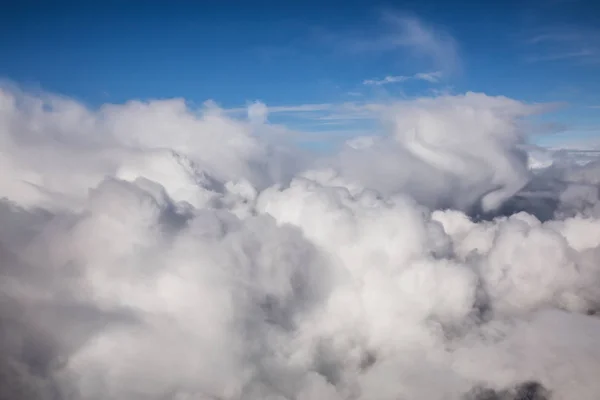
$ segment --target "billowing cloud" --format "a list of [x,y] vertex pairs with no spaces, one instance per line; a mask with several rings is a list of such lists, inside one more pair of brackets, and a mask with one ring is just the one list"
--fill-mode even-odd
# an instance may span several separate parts
[[256,101],[248,106],[247,112],[249,120],[253,123],[258,124],[262,124],[266,122],[268,116],[269,110],[267,106],[262,102]]
[[347,177],[386,194],[407,191],[420,202],[434,208],[450,206],[464,210],[474,206],[489,210],[496,208],[506,199],[518,191],[529,179],[525,153],[520,150],[519,145],[525,142],[525,132],[519,121],[524,117],[540,111],[540,106],[527,105],[510,99],[473,93],[458,96],[442,96],[438,98],[399,102],[388,105],[382,113],[390,135],[382,137],[370,148],[359,151],[349,147],[334,157],[334,162]]
[[545,108],[505,98],[472,93],[391,103],[371,110],[380,114],[387,135],[355,139],[337,154],[307,161],[292,148],[268,142],[270,126],[260,102],[250,107],[251,121],[232,119],[211,103],[196,111],[181,100],[130,102],[92,110],[72,100],[49,95],[37,96],[5,89],[0,92],[0,192],[0,397],[13,400],[236,399],[554,399],[595,399],[600,391],[600,320],[593,316],[600,308],[600,164],[574,164],[567,157],[532,171],[528,167],[524,118]]

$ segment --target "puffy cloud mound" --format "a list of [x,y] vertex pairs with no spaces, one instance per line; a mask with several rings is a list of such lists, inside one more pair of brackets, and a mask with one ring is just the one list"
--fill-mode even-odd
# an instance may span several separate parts
[[528,182],[527,154],[518,147],[526,140],[521,121],[523,117],[542,111],[544,107],[528,105],[502,97],[490,97],[483,94],[468,93],[460,96],[446,96],[392,104],[387,107],[382,116],[390,134],[368,146],[357,146],[352,143],[335,158],[334,162],[347,178],[360,183],[360,187],[369,187],[389,195],[400,191],[409,193],[421,203],[433,208],[450,207],[472,212],[475,205],[484,212],[494,210],[523,187]]
[[383,108],[382,119],[388,126],[388,136],[361,139],[324,158],[309,160],[289,146],[267,140],[277,128],[268,123],[263,103],[251,104],[247,120],[232,120],[211,103],[195,111],[180,100],[136,102],[90,109],[72,100],[5,89],[0,92],[0,191],[0,399],[100,400],[333,399],[596,399],[600,389],[600,321],[594,315],[600,308],[600,232],[598,164],[559,163],[529,171],[521,118],[540,110],[510,99],[474,94],[397,103]]

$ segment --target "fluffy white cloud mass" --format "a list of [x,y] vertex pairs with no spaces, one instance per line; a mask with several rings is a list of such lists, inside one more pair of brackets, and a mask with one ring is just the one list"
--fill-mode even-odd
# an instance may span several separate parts
[[33,95],[5,88],[0,91],[0,353],[0,399],[21,400],[242,400],[555,399],[597,399],[600,392],[600,320],[593,315],[600,309],[600,163],[576,164],[565,158],[532,171],[528,166],[522,118],[544,109],[509,99],[472,93],[397,103],[381,108],[388,136],[356,139],[335,154],[312,160],[282,142],[267,140],[277,128],[266,121],[267,109],[261,102],[251,105],[247,120],[232,120],[210,103],[196,111],[181,100],[133,102],[91,110],[73,100],[47,95]]

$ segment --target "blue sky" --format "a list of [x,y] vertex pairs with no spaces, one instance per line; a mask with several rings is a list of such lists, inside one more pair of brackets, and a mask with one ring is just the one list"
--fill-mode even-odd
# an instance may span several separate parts
[[[554,124],[562,124],[567,131],[540,141],[549,144],[570,138],[596,138],[600,131],[600,2],[593,0],[534,0],[491,2],[475,1],[300,1],[137,1],[133,0],[115,1],[48,2],[25,0],[4,8],[0,16],[0,77],[31,90],[41,89],[72,96],[93,106],[108,102],[123,102],[130,99],[182,97],[196,104],[211,98],[224,108],[240,108],[257,99],[266,103],[277,117],[305,130],[338,130],[342,133],[373,129],[372,121],[355,114],[347,120],[349,112],[335,114],[339,104],[371,103],[384,99],[475,91],[533,102],[564,102],[564,108],[544,118]],[[307,112],[330,118],[304,118]]]

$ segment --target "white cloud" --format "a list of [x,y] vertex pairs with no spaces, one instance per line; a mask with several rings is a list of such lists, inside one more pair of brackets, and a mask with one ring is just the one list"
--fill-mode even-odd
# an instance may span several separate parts
[[408,16],[391,13],[386,13],[383,19],[386,24],[390,28],[390,32],[377,39],[372,44],[375,49],[388,50],[406,49],[417,56],[426,58],[434,67],[438,68],[448,74],[455,72],[460,68],[461,61],[458,51],[458,46],[456,40],[448,33],[439,28],[434,27],[413,16]]
[[[2,88],[0,98],[0,191],[6,199],[0,201],[0,392],[12,400],[48,399],[62,394],[74,400],[127,399],[334,399],[461,398],[473,391],[504,398],[540,397],[549,390],[555,398],[595,399],[600,390],[600,319],[584,315],[600,305],[600,198],[600,163],[577,167],[566,162],[535,174],[527,170],[521,119],[545,107],[476,93],[373,104],[348,103],[331,107],[334,112],[379,114],[388,134],[351,140],[342,151],[306,161],[295,149],[270,142],[275,127],[265,117],[274,109],[255,102],[248,111],[255,123],[234,119],[210,103],[200,110],[190,109],[184,100],[136,101],[90,109],[70,99],[25,94]],[[478,205],[497,215],[473,213]]]
[[378,79],[371,79],[365,80],[364,79],[363,84],[368,85],[384,85],[392,83],[396,83],[403,82],[410,79],[410,77],[404,76],[386,76],[385,78],[377,80]]
[[414,78],[417,79],[428,81],[434,83],[434,82],[438,82],[442,75],[441,71],[437,71],[435,72],[423,73],[419,73],[415,74]]
[[[334,104],[324,103],[315,103],[313,104],[287,105],[276,106],[272,106],[268,108],[268,112],[273,114],[276,113],[310,113],[330,110],[336,106]],[[247,108],[231,108],[224,111],[228,113],[235,114],[247,112]]]
[[[312,121],[316,124],[321,124],[327,121],[337,121],[337,123],[349,122],[359,120],[376,120],[385,103],[363,102],[350,101],[352,102],[334,103],[322,103],[293,105],[277,106],[268,106],[268,113],[271,115],[281,115],[287,117],[292,117],[304,121]],[[247,108],[231,108],[222,111],[226,114],[231,115],[239,115],[243,113],[247,113]]]
[[458,46],[455,39],[448,33],[438,28],[434,28],[415,17],[403,16],[391,13],[385,14],[385,20],[390,22],[396,29],[396,33],[387,39],[397,46],[408,47],[416,54],[429,58],[435,67],[439,68],[447,73],[451,73],[460,68],[460,58],[458,52]]
[[323,111],[330,110],[334,105],[327,103],[321,103],[319,104],[310,104],[287,106],[276,106],[272,108],[272,112],[306,112]]
[[381,17],[374,31],[366,29],[359,32],[351,32],[321,34],[321,38],[337,49],[352,54],[370,54],[395,53],[405,61],[411,61],[423,64],[427,67],[442,71],[445,75],[450,76],[455,73],[460,72],[462,65],[458,43],[452,35],[441,27],[430,24],[415,16],[393,12],[384,12]]
[[249,105],[247,110],[248,118],[252,123],[263,124],[267,121],[269,110],[267,106],[263,102],[256,101]]
[[415,195],[420,203],[436,207],[449,206],[466,210],[481,198],[483,208],[493,209],[520,189],[528,180],[527,166],[517,146],[526,139],[523,126],[518,123],[520,118],[539,112],[540,108],[500,97],[491,97],[474,93],[458,96],[444,96],[433,99],[425,98],[392,103],[382,107],[380,113],[385,116],[387,129],[393,134],[368,151],[362,152],[347,151],[342,153],[336,160],[342,170],[353,180],[387,194],[408,190]]
[[362,84],[369,85],[376,85],[376,86],[405,82],[411,80],[422,80],[433,83],[438,82],[442,75],[441,71],[437,71],[435,72],[421,73],[417,73],[411,76],[387,76],[382,79],[372,79],[364,80]]

